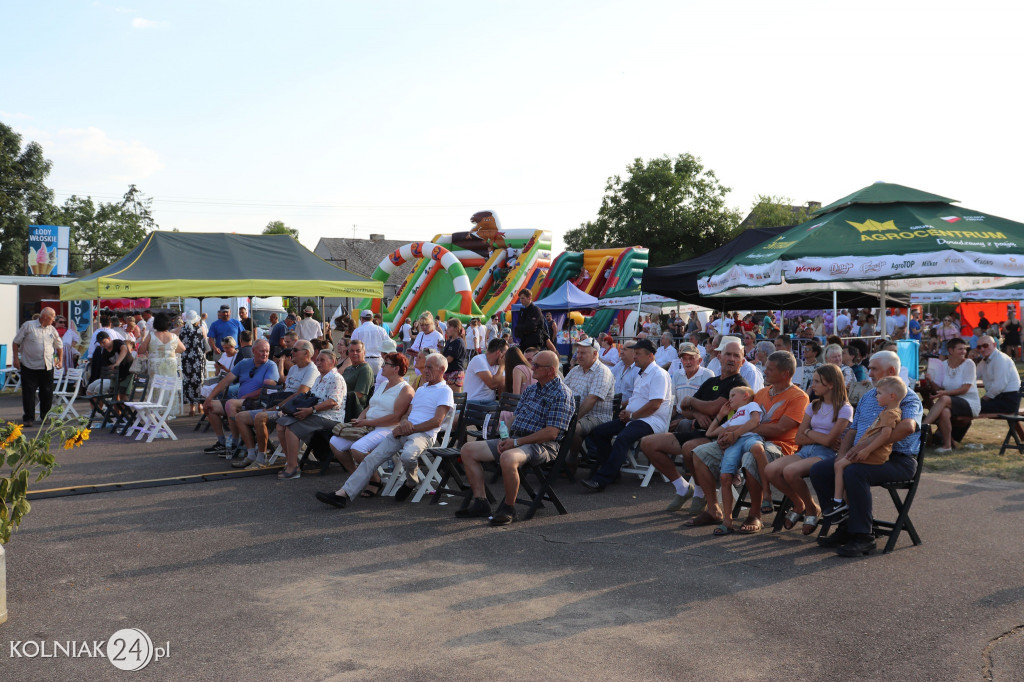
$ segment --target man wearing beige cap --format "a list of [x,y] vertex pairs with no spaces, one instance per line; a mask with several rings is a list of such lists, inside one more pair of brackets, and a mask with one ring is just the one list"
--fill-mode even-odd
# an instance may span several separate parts
[[[672,375],[673,389],[677,414],[681,413],[684,399],[692,397],[705,381],[714,377],[714,373],[706,367],[701,366],[698,347],[692,343],[686,342],[681,344],[678,353],[678,357],[682,367]],[[672,430],[677,426],[673,425]]]
[[302,319],[296,322],[296,330],[300,339],[308,340],[319,339],[323,338],[324,334],[322,326],[313,316],[314,310],[311,306],[306,306],[303,311]]
[[578,414],[578,420],[571,451],[568,458],[567,471],[575,472],[580,446],[594,428],[606,422],[612,421],[612,406],[615,389],[615,380],[610,369],[598,360],[598,342],[594,339],[586,339],[575,342],[576,365],[569,371],[564,380],[574,396],[579,398],[581,402]]

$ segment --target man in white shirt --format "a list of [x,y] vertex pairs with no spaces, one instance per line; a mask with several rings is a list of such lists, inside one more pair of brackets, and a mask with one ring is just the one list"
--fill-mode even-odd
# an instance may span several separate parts
[[405,318],[402,325],[394,335],[399,337],[401,339],[398,351],[404,353],[409,349],[412,341],[412,327],[408,318]]
[[673,345],[673,337],[670,332],[666,332],[661,335],[660,345],[655,354],[655,363],[664,370],[668,371],[673,362],[677,359],[677,352]]
[[620,353],[620,361],[611,369],[615,380],[615,393],[620,394],[622,403],[626,404],[630,399],[636,379],[639,374],[639,369],[635,363],[634,347],[636,342],[631,340],[625,342]]
[[322,325],[313,317],[314,309],[310,306],[305,306],[302,319],[296,322],[296,330],[300,339],[310,340],[323,338],[324,335]]
[[466,331],[466,344],[471,354],[476,355],[484,353],[486,348],[486,330],[480,323],[479,318],[473,317]]
[[978,366],[977,376],[982,380],[986,393],[981,399],[981,413],[990,414],[1017,414],[1020,406],[1020,394],[1021,380],[1014,362],[1008,355],[997,349],[993,337],[988,335],[982,335],[977,342],[977,348],[981,356]]
[[887,319],[887,328],[886,333],[890,336],[896,338],[905,338],[906,334],[907,317],[903,313],[901,309],[896,309],[896,313]]
[[381,353],[383,348],[390,340],[387,331],[373,322],[373,312],[367,308],[361,311],[361,325],[351,332],[351,340],[363,342],[365,352],[365,361],[371,368],[375,376],[379,373],[382,363]]
[[[761,372],[758,368],[744,360],[740,367],[740,375],[746,380],[748,385],[756,392],[760,390],[764,387],[764,378]],[[739,347],[741,356],[743,355],[743,345],[740,339],[734,336],[724,336],[715,349],[716,352],[724,351],[728,345],[735,344]],[[721,363],[719,358],[715,357],[708,364],[707,368],[716,376],[721,376]]]
[[636,363],[640,370],[629,403],[620,411],[619,418],[596,427],[586,441],[588,453],[595,457],[600,465],[591,478],[581,481],[584,492],[596,493],[601,491],[620,476],[620,471],[629,450],[642,438],[653,433],[660,433],[667,430],[672,410],[672,384],[667,372],[658,366],[654,361],[656,349],[649,340],[644,339],[636,342],[633,348]]
[[850,334],[851,319],[847,310],[843,309],[835,319],[837,333],[841,336],[849,336]]
[[106,332],[108,337],[111,337],[110,318],[108,315],[102,314],[99,317],[99,326],[94,331],[91,338],[89,347],[87,351],[87,357],[91,359],[96,357],[100,347],[99,341],[97,341],[97,337],[100,332]]
[[423,452],[434,445],[436,436],[454,405],[453,392],[443,379],[448,366],[445,356],[432,353],[426,360],[423,372],[423,383],[414,395],[407,414],[385,439],[365,457],[338,492],[316,492],[317,499],[327,504],[342,508],[359,495],[369,482],[379,466],[398,453],[407,476],[406,482],[394,495],[396,501],[405,501],[419,484],[418,458]]
[[464,389],[467,394],[467,403],[472,403],[487,409],[494,409],[498,404],[496,397],[496,391],[500,391],[504,386],[504,356],[508,346],[504,340],[499,338],[490,342],[485,353],[472,358],[466,367],[464,382]]

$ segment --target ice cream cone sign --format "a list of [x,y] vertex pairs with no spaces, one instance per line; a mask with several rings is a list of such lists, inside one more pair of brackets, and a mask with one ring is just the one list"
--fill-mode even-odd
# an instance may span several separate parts
[[41,244],[38,250],[29,245],[28,262],[30,271],[35,275],[48,275],[56,265],[56,247],[51,254],[45,245]]

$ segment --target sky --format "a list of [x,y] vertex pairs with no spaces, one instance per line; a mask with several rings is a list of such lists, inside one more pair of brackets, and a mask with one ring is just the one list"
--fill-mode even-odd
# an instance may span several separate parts
[[48,181],[60,203],[72,194],[116,201],[132,182],[151,198],[160,229],[257,233],[275,219],[300,230],[300,241],[312,249],[321,237],[370,236],[416,240],[470,228],[469,217],[480,209],[496,210],[505,229],[550,229],[560,252],[562,233],[596,217],[609,176],[621,174],[634,159],[693,153],[730,189],[726,202],[745,215],[760,193],[826,204],[875,181],[895,182],[957,199],[963,206],[1024,222],[1019,169],[1024,150],[1021,126],[1024,2],[748,2],[626,1],[406,2],[78,2],[0,3],[0,21],[9,27],[0,43],[0,120],[42,147],[54,166]]

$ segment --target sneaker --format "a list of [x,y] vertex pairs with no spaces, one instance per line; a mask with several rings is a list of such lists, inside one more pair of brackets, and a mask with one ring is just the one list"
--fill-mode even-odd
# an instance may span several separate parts
[[823,518],[835,523],[834,519],[848,515],[849,507],[846,501],[844,501],[835,506],[831,509],[823,514]]
[[694,494],[693,486],[689,486],[686,493],[682,495],[675,494],[670,504],[666,507],[666,511],[671,512],[675,512],[681,510],[685,504]]
[[347,506],[349,499],[347,496],[340,496],[333,492],[325,492],[319,491],[315,493],[315,498],[326,504],[340,508],[344,508]]
[[454,513],[456,518],[487,518],[491,516],[491,509],[489,503],[484,499],[478,498],[474,498],[471,503],[467,508],[458,510]]
[[246,457],[245,459],[239,460],[232,462],[231,466],[236,469],[244,469],[248,467],[256,462],[256,457]]
[[203,453],[214,454],[223,454],[226,450],[226,445],[222,443],[218,442],[213,445],[204,449]]
[[494,514],[490,518],[490,526],[501,526],[508,525],[518,520],[516,509],[512,506],[502,502],[498,507]]

